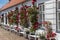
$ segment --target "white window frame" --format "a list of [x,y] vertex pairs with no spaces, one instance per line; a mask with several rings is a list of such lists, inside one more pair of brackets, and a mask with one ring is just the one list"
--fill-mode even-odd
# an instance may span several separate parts
[[[39,3],[39,16],[41,12],[42,17],[42,20],[38,22],[40,22],[43,21],[41,22],[45,21],[45,18],[43,17],[45,9],[45,8],[44,6],[44,11],[42,7],[42,11],[40,11],[40,6],[43,6],[45,4],[43,3]],[[41,28],[43,28],[43,23],[42,26]],[[43,18],[44,18],[44,19],[43,20]]]
[[57,30],[56,28],[57,32],[60,32],[60,28],[59,23],[60,22],[59,19],[60,8],[59,7],[60,3],[59,5],[60,0],[58,0],[57,3],[57,19],[56,17],[57,21]]
[[59,14],[60,12],[57,12],[57,30],[60,31],[60,27],[59,24],[60,26],[59,22],[60,22],[59,18]]

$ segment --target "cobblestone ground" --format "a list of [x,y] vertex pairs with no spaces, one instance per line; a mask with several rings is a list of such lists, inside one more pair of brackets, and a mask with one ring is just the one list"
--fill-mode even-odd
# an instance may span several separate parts
[[27,40],[23,37],[21,37],[16,34],[10,32],[5,30],[4,29],[0,27],[0,40]]

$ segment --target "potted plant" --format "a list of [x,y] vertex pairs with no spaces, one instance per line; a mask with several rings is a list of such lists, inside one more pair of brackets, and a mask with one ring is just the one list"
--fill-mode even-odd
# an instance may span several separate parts
[[46,38],[47,36],[47,40],[56,40],[55,37],[56,37],[56,33],[53,32],[51,28],[49,28],[47,34]]
[[28,34],[29,36],[30,30],[28,28],[24,28],[25,34],[25,38],[28,39]]
[[34,7],[30,7],[26,10],[28,11],[28,16],[32,26],[31,25],[30,31],[32,35],[35,34],[36,29],[37,31],[38,25],[38,21],[37,17],[38,13],[36,6],[32,6]]
[[40,40],[47,40],[46,37],[45,33],[41,32],[43,33],[38,36],[40,36]]
[[48,40],[56,40],[55,38],[56,36],[56,32],[55,34],[52,30],[52,26],[51,28],[52,24],[50,21],[46,21],[44,24],[46,29],[45,30],[47,31],[46,38]]
[[31,27],[30,30],[31,35],[35,35],[35,29],[34,31],[33,27]]

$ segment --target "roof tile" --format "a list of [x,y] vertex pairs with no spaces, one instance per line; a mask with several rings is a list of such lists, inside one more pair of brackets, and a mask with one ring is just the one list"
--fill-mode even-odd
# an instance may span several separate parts
[[1,8],[1,11],[13,6],[23,2],[26,0],[12,0],[9,2]]

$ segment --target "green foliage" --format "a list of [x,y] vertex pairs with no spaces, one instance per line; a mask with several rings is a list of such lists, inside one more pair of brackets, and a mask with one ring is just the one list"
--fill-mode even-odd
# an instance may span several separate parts
[[41,32],[43,33],[39,35],[40,37],[40,39],[45,40],[46,40],[46,33],[45,32]]
[[35,31],[32,26],[30,29],[30,32],[35,32]]
[[26,10],[24,9],[20,11],[20,24],[26,28],[29,26],[28,21],[25,15],[27,14],[25,14]]
[[28,11],[29,18],[32,24],[33,26],[36,21],[37,23],[37,17],[36,19],[38,12],[36,7],[31,7],[33,8],[29,8],[27,9]]

